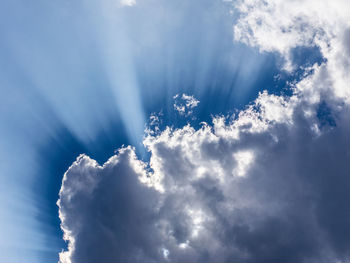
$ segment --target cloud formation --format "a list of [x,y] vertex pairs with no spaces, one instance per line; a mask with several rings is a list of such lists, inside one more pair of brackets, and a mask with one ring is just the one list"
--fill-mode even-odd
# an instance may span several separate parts
[[236,116],[227,117],[214,117],[211,125],[204,123],[198,131],[189,125],[179,129],[166,128],[163,132],[148,133],[143,142],[151,155],[148,164],[138,160],[133,147],[124,147],[101,166],[87,156],[81,155],[65,173],[58,203],[64,236],[68,243],[68,250],[60,253],[60,263],[101,262],[274,262],[348,262],[350,258],[350,211],[348,206],[350,183],[350,139],[348,69],[350,64],[348,15],[345,1],[333,1],[327,4],[312,1],[243,0],[235,4],[240,16],[234,30],[237,39],[265,51],[278,52],[290,63],[290,52],[294,47],[309,45],[319,47],[325,61],[306,69],[302,79],[291,84],[294,90],[291,96],[279,96],[262,92],[254,102]]
[[347,0],[324,1],[308,0],[304,1],[292,0],[287,1],[279,0],[270,0],[266,1],[258,0],[245,0],[236,2],[235,7],[241,16],[234,28],[234,35],[236,40],[241,41],[249,45],[257,47],[262,51],[274,52],[278,52],[286,59],[285,68],[291,70],[297,66],[292,64],[292,50],[298,47],[318,47],[323,57],[326,62],[319,65],[315,65],[308,70],[314,72],[310,78],[306,78],[298,84],[299,91],[303,91],[304,97],[310,97],[310,100],[319,100],[320,92],[326,93],[345,100],[349,103],[350,92],[348,86],[349,80],[349,38],[350,26],[349,21],[350,13],[349,4]]
[[[251,117],[261,115],[249,108],[239,119],[230,124],[224,124],[223,118],[215,119],[213,128],[205,124],[199,131],[188,126],[177,130],[168,129],[156,137],[150,136],[144,141],[152,154],[149,167],[137,159],[132,148],[124,148],[101,167],[87,156],[80,156],[65,174],[60,195],[59,206],[63,229],[70,244],[69,251],[61,253],[61,262],[112,262],[116,259],[125,262],[249,262],[330,262],[346,258],[350,241],[347,234],[349,216],[347,204],[350,181],[348,176],[350,152],[342,146],[349,144],[350,125],[341,125],[320,135],[308,124],[310,120],[299,110],[293,113],[291,120],[293,124],[282,123],[263,114],[263,120],[258,121]],[[275,122],[266,129],[266,123]]]
[[193,113],[193,109],[197,107],[200,102],[200,101],[193,97],[195,96],[191,95],[182,94],[182,96],[181,96],[178,94],[177,94],[172,98],[175,100],[174,105],[174,109],[181,115],[188,116],[192,114]]

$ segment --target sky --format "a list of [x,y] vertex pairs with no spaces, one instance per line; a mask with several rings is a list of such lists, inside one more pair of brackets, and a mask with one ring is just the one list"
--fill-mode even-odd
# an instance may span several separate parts
[[350,4],[345,0],[320,1],[314,0],[158,0],[46,1],[2,0],[0,7],[0,262],[29,262],[90,263],[99,262],[259,262],[350,262],[350,209],[347,201],[350,197],[350,87]]

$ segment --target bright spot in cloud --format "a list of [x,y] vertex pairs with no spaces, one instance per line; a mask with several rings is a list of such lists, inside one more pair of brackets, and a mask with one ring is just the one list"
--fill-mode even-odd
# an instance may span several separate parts
[[189,246],[189,240],[185,240],[187,241],[185,243],[181,243],[179,244],[179,248],[184,249],[188,248]]
[[234,173],[236,176],[243,177],[245,176],[248,169],[254,158],[254,156],[252,152],[248,151],[239,151],[241,152],[234,153],[234,157],[237,163],[237,167],[235,168]]
[[202,225],[204,221],[204,213],[200,210],[198,210],[188,209],[188,214],[190,217],[192,221],[192,237],[194,238],[198,237],[200,231],[203,227]]
[[170,253],[168,249],[164,248],[162,248],[162,252],[165,259],[167,259]]

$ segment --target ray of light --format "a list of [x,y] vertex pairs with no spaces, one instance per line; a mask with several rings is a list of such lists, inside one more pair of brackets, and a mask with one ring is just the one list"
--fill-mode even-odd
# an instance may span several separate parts
[[[63,247],[55,202],[63,173],[78,153],[87,152],[92,157],[103,162],[122,144],[134,144],[142,155],[141,143],[146,118],[151,112],[163,109],[170,124],[176,121],[173,115],[173,95],[183,92],[193,94],[208,107],[202,109],[199,118],[210,118],[210,114],[223,112],[236,106],[243,106],[262,89],[270,85],[270,79],[261,81],[261,76],[270,73],[273,80],[273,58],[233,42],[232,25],[234,18],[230,13],[229,4],[216,0],[187,1],[183,0],[166,1],[154,0],[137,1],[133,6],[122,6],[116,1],[34,1],[15,0],[0,2],[0,66],[1,70],[0,77],[0,136],[4,139],[0,146],[0,206],[1,214],[0,261],[12,262],[50,262]],[[26,254],[27,258],[23,260],[22,254]],[[256,88],[257,81],[261,85]]]

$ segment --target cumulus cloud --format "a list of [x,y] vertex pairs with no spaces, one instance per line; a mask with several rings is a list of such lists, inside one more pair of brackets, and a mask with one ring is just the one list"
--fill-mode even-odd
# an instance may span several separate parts
[[285,69],[292,70],[297,66],[292,64],[292,50],[297,47],[315,47],[319,48],[325,62],[320,65],[315,65],[309,70],[313,72],[310,78],[298,84],[298,88],[308,95],[312,100],[319,100],[320,93],[329,93],[337,98],[345,99],[349,103],[350,92],[348,86],[350,80],[349,71],[350,60],[349,53],[349,36],[350,24],[349,19],[350,15],[349,2],[345,0],[324,1],[308,0],[290,0],[286,1],[282,0],[241,0],[234,4],[239,17],[237,24],[234,27],[234,35],[236,40],[241,41],[249,45],[257,47],[262,51],[275,52],[280,53],[286,60]]
[[175,101],[174,105],[174,109],[181,115],[188,116],[192,114],[193,113],[193,109],[197,107],[200,101],[195,98],[194,97],[194,96],[183,94],[181,96],[178,94],[173,97],[173,98]]
[[[251,117],[251,124],[244,120],[246,115],[258,115],[262,113],[248,108],[241,118],[225,125],[224,120],[216,119],[213,126],[205,125],[197,131],[189,126],[174,130],[168,129],[156,136],[148,136],[144,142],[152,154],[149,165],[137,160],[133,149],[129,147],[123,149],[102,166],[82,154],[64,175],[59,203],[62,226],[70,245],[68,251],[61,253],[61,262],[112,262],[116,260],[124,262],[320,262],[333,262],[347,258],[350,241],[348,235],[350,218],[347,207],[350,164],[350,151],[343,145],[349,145],[350,124],[344,125],[345,113],[338,117],[340,125],[335,129],[329,129],[321,135],[315,133],[309,124],[310,120],[300,108],[294,110],[291,124],[268,117],[257,120]],[[261,129],[266,122],[270,123],[268,129]]]
[[[326,3],[316,1],[242,0],[235,5],[240,15],[235,30],[236,38],[265,51],[280,52],[288,61],[289,51],[298,46],[317,45],[326,61],[307,70],[302,79],[291,84],[294,90],[292,95],[288,97],[274,95],[262,92],[255,101],[237,115],[227,118],[218,116],[213,118],[212,124],[205,123],[197,130],[189,125],[178,129],[167,127],[164,131],[149,132],[143,141],[150,154],[150,159],[148,163],[139,161],[132,146],[123,148],[101,166],[85,155],[80,155],[64,175],[58,203],[64,237],[68,242],[68,250],[60,253],[60,263],[99,262],[289,262],[350,262],[350,214],[348,206],[350,183],[350,140],[348,68],[349,62],[349,17],[345,1],[334,1]],[[199,103],[192,96],[175,96],[184,100],[185,114]],[[159,121],[158,117],[150,120]]]

